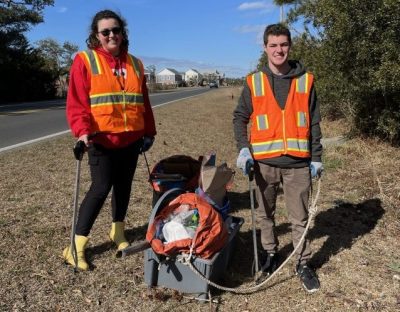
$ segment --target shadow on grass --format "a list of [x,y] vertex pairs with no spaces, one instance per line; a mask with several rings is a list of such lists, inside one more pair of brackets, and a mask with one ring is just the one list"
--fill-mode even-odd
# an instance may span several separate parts
[[[317,269],[322,267],[333,256],[337,254],[344,249],[350,249],[355,241],[366,234],[372,231],[375,227],[379,219],[381,219],[385,212],[381,205],[380,199],[374,198],[356,204],[348,202],[336,201],[333,207],[325,211],[318,213],[315,218],[314,225],[310,230],[307,236],[311,242],[311,248],[314,252],[310,262],[312,266]],[[286,259],[293,250],[292,244],[286,244],[279,252],[282,258]],[[321,248],[317,250],[313,247],[312,240],[327,237]],[[277,237],[285,233],[277,231]],[[288,232],[291,227],[286,223]]]
[[[147,230],[148,225],[144,223],[144,225],[130,229],[125,230],[125,234],[128,241],[132,244],[144,240]],[[93,255],[99,255],[108,251],[112,249],[115,249],[115,246],[110,240],[99,245],[93,246],[94,247],[87,248],[88,254],[88,260],[91,261],[93,257]]]
[[328,262],[330,257],[337,254],[344,249],[350,249],[354,242],[361,237],[370,232],[374,229],[379,219],[381,219],[385,212],[381,205],[381,200],[376,198],[372,198],[356,204],[340,201],[335,202],[335,206],[318,214],[315,219],[314,226],[309,232],[308,237],[312,240],[323,237],[328,237],[321,248],[315,252],[311,260],[312,264],[315,268],[319,268],[324,264]]
[[243,193],[231,192],[228,193],[228,198],[230,202],[230,204],[231,212],[235,212],[246,209],[250,209],[250,195],[249,191]]
[[[337,201],[333,207],[316,215],[313,228],[308,232],[308,238],[312,241],[319,238],[328,237],[322,247],[315,251],[310,262],[313,267],[318,269],[328,262],[331,257],[337,254],[344,249],[350,249],[356,240],[372,231],[385,212],[381,205],[380,199],[372,198],[356,204],[348,202]],[[252,239],[252,230],[238,234],[237,244],[227,274],[229,275],[224,282],[229,287],[236,287],[242,284],[243,282],[252,278],[252,269],[254,254]],[[293,250],[291,242],[282,247],[279,251],[281,264],[286,259]],[[275,229],[277,238],[291,231],[289,223],[282,223],[277,225]],[[259,255],[262,248],[260,242],[260,233],[257,229],[257,243]],[[243,193],[234,195],[244,197]]]

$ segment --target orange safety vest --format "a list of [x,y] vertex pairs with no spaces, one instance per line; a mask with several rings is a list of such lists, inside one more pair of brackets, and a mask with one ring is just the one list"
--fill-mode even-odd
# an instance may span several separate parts
[[309,99],[311,87],[313,82],[313,75],[308,72],[292,81],[284,110],[281,109],[275,98],[267,77],[264,73],[258,72],[251,75],[247,76],[247,82],[251,91],[253,110],[251,117],[251,121],[250,142],[252,146],[254,158],[257,160],[287,155],[304,158],[310,158],[310,141],[309,143],[310,131]]
[[144,77],[144,69],[140,60],[127,53],[126,76],[123,89],[118,79],[123,79],[114,75],[105,57],[93,50],[86,50],[79,53],[91,75],[91,86],[89,94],[92,120],[91,127],[91,132],[101,132],[118,133],[128,131],[139,131],[144,129],[144,103],[142,85]]

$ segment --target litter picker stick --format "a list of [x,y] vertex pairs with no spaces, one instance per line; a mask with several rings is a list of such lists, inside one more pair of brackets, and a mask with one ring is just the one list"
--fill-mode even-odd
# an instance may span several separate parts
[[251,207],[252,225],[252,236],[253,240],[254,258],[254,267],[255,269],[254,276],[256,282],[258,278],[259,267],[258,258],[257,244],[256,231],[256,223],[254,199],[254,195],[252,186],[252,182],[254,178],[254,170],[253,166],[251,166],[248,171],[249,179],[249,183],[250,203]]
[[149,177],[150,180],[151,178],[151,174],[149,165],[146,155],[147,154],[143,151],[142,153],[144,157],[148,173]]
[[79,198],[80,174],[81,168],[81,163],[85,149],[85,143],[82,141],[77,141],[73,149],[74,155],[77,161],[76,170],[75,182],[74,195],[73,212],[71,232],[71,238],[72,255],[74,260],[75,266],[75,272],[78,267],[76,243],[75,244],[76,223],[78,206]]
[[151,247],[150,243],[149,243],[145,240],[141,241],[140,241],[135,244],[128,247],[119,251],[117,251],[116,256],[118,258],[124,257],[138,252],[143,251]]

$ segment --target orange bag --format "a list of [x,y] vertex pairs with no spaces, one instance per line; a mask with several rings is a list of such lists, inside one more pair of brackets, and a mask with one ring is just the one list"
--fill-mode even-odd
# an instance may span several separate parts
[[[193,243],[193,254],[201,258],[208,259],[224,247],[228,238],[228,232],[220,214],[204,199],[194,193],[184,193],[173,200],[165,207],[161,211],[155,218],[153,222],[150,226],[146,234],[146,239],[150,244],[155,253],[168,256],[172,256],[182,252],[189,253],[190,249]],[[189,210],[198,209],[199,217],[199,223],[193,239],[188,238],[182,239],[167,243],[163,243],[160,239],[156,238],[157,224],[167,219],[167,217],[183,204],[189,205]]]

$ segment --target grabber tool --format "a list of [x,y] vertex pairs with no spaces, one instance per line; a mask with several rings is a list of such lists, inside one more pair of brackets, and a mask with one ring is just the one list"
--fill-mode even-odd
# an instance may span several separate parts
[[254,258],[254,279],[256,283],[258,279],[259,266],[258,253],[257,246],[256,225],[255,207],[254,198],[254,191],[252,186],[254,178],[254,164],[248,162],[246,165],[247,170],[249,179],[249,183],[250,203],[251,208],[252,226],[252,238],[253,242]]
[[74,156],[77,161],[76,164],[76,170],[75,183],[74,192],[73,213],[72,220],[71,235],[70,239],[71,239],[72,254],[74,261],[75,265],[74,270],[76,272],[78,267],[77,252],[75,240],[76,224],[78,207],[79,199],[80,173],[81,169],[81,163],[85,150],[86,146],[84,141],[77,141],[73,149]]

